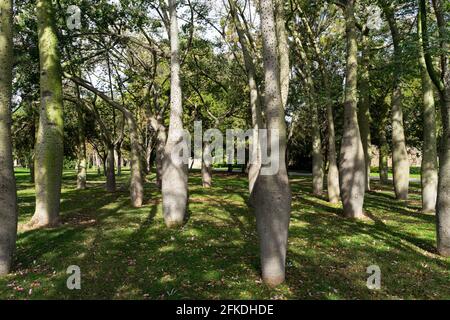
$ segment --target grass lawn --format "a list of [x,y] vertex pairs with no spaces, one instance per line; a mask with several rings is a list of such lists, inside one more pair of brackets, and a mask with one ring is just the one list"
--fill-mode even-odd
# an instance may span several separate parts
[[[118,179],[118,191],[112,195],[103,190],[104,179],[93,171],[88,173],[88,190],[80,191],[75,190],[75,171],[65,171],[61,207],[63,224],[60,228],[25,231],[22,226],[32,215],[34,208],[34,191],[27,172],[18,170],[17,174],[20,215],[20,227],[14,273],[0,279],[0,298],[7,299],[69,298],[80,299],[271,299],[421,299],[450,299],[450,260],[435,256],[435,216],[420,213],[420,196],[417,184],[412,186],[411,200],[406,204],[396,201],[391,190],[374,183],[374,190],[366,196],[365,210],[370,219],[358,221],[342,218],[340,207],[333,206],[311,194],[311,177],[292,177],[293,201],[287,262],[287,282],[276,289],[267,288],[260,280],[258,251],[254,217],[247,207],[248,192],[245,176],[236,174],[214,173],[214,187],[208,190],[202,188],[200,174],[190,174],[189,220],[181,230],[167,230],[162,220],[161,197],[150,176],[146,188],[146,204],[140,209],[131,208],[127,188],[128,172]],[[382,272],[382,288],[376,292],[366,288],[366,267],[379,264]],[[71,291],[66,288],[66,270],[71,264],[81,267],[82,289]]]

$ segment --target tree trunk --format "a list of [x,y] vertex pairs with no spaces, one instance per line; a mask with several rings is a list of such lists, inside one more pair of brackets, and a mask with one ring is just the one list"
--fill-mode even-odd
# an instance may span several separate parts
[[3,15],[0,21],[0,106],[0,204],[0,276],[8,274],[11,269],[17,234],[17,225],[18,213],[17,206],[16,185],[14,173],[12,150],[11,125],[12,124],[11,115],[12,83],[13,53],[12,28],[13,24],[12,13],[12,0],[0,0],[0,11]]
[[389,148],[386,140],[386,136],[384,134],[384,140],[382,139],[383,137],[381,137],[381,145],[379,148],[379,171],[380,183],[386,186],[389,182],[389,171],[388,164],[389,152]]
[[121,147],[121,143],[117,143],[115,148],[117,157],[117,175],[120,176],[122,175],[122,156]]
[[361,95],[361,99],[359,108],[358,113],[358,120],[364,153],[365,159],[365,166],[366,170],[365,177],[365,185],[366,191],[370,191],[370,181],[371,166],[370,144],[371,140],[370,129],[370,104],[369,67],[369,55],[368,40],[366,35],[363,35],[363,39],[362,41],[363,45],[362,56],[361,63],[362,61],[362,70],[360,88]]
[[283,108],[287,108],[288,94],[289,96],[290,74],[289,47],[285,23],[284,0],[275,0],[275,18],[276,30],[278,42],[279,65],[280,71],[280,90]]
[[398,200],[407,200],[408,196],[409,182],[409,161],[406,146],[406,140],[403,122],[403,111],[402,106],[403,102],[402,79],[402,50],[400,46],[400,37],[392,8],[388,7],[385,7],[385,11],[390,28],[394,45],[394,85],[392,97],[392,144],[393,177],[395,193]]
[[77,106],[78,120],[78,137],[77,172],[77,189],[82,190],[86,189],[86,174],[87,165],[86,154],[86,150],[85,125],[84,116],[79,106]]
[[162,179],[164,156],[164,148],[166,143],[167,137],[167,136],[165,128],[161,125],[159,125],[157,135],[156,157],[156,185],[160,190],[162,187]]
[[422,34],[422,21],[420,15],[418,19],[419,51],[419,64],[421,73],[422,85],[423,111],[423,129],[423,145],[421,169],[422,199],[422,212],[435,212],[436,209],[438,178],[437,146],[436,125],[436,116],[433,86],[431,79],[428,73],[423,49]]
[[318,113],[318,109],[314,102],[311,101],[311,111],[312,133],[312,163],[313,185],[313,194],[317,196],[322,196],[323,192],[323,182],[324,174],[322,148],[321,138]]
[[328,134],[328,160],[329,164],[328,168],[327,183],[328,198],[330,203],[335,204],[339,202],[340,189],[339,184],[339,172],[337,163],[336,144],[334,121],[333,112],[330,102],[327,105],[327,112]]
[[38,0],[36,6],[39,43],[40,69],[40,83],[41,99],[39,125],[35,150],[35,169],[36,208],[30,224],[34,226],[53,226],[59,224],[59,217],[63,161],[63,103],[61,74],[61,68],[54,14],[54,9],[50,0]]
[[202,176],[202,184],[204,188],[208,188],[212,187],[212,159],[210,155],[211,153],[211,147],[209,143],[204,143],[202,162],[201,172]]
[[125,114],[126,119],[130,134],[131,154],[131,173],[130,190],[131,202],[133,207],[141,207],[143,202],[144,195],[143,178],[142,174],[143,172],[142,168],[141,149],[139,142],[139,137],[136,122],[131,114]]
[[[263,165],[256,180],[253,191],[254,195],[254,203],[260,247],[262,274],[264,282],[271,286],[276,286],[285,281],[285,265],[291,204],[291,192],[288,177],[285,158],[286,154],[286,126],[284,118],[284,111],[280,88],[280,75],[277,48],[277,38],[273,4],[271,0],[259,0],[260,8],[261,31],[263,42],[263,49],[265,84],[265,102],[267,125],[269,132],[269,139],[275,139],[275,129],[279,135],[279,150],[272,149],[270,142],[268,153],[273,161],[267,165]],[[278,172],[269,172],[268,168],[278,165]]]
[[104,171],[106,176],[106,190],[109,192],[114,192],[116,191],[115,170],[114,147],[112,144],[108,146],[107,154]]
[[[187,149],[187,143],[183,136],[182,109],[182,93],[180,77],[179,45],[178,30],[178,25],[176,13],[176,0],[169,0],[170,26],[171,62],[171,79],[170,102],[171,106],[170,121],[168,137],[164,152],[163,170],[162,179],[162,192],[164,219],[167,227],[177,227],[183,224],[185,216],[188,198],[188,187],[187,164],[185,160],[179,158],[181,148],[185,153]],[[190,155],[183,154],[183,159]],[[177,161],[173,159],[178,157]]]
[[358,52],[356,28],[355,18],[354,14],[355,0],[348,0],[345,8],[347,49],[346,77],[345,90],[344,119],[344,129],[341,147],[340,172],[340,188],[344,211],[344,216],[358,219],[363,217],[363,208],[365,188],[365,161],[357,117],[357,81],[358,63],[357,58]]

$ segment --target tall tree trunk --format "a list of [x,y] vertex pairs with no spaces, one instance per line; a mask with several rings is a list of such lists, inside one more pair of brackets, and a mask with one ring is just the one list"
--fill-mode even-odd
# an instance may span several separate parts
[[440,0],[434,0],[432,1],[436,17],[440,40],[439,45],[441,54],[440,59],[441,71],[441,78],[434,69],[433,60],[430,53],[427,25],[427,13],[425,0],[419,0],[422,28],[422,37],[427,69],[431,79],[439,91],[441,102],[441,108],[443,128],[442,145],[439,160],[439,171],[438,194],[436,209],[436,213],[437,221],[436,225],[437,229],[437,251],[443,256],[450,257],[450,66],[450,59],[447,53],[450,51],[449,30],[445,16],[449,14],[449,7]]
[[403,100],[402,77],[403,70],[402,65],[402,50],[400,44],[400,36],[392,7],[386,5],[384,8],[391,32],[394,46],[394,84],[392,98],[392,144],[393,177],[395,193],[398,200],[407,200],[408,196],[409,182],[409,170],[410,166],[406,146],[406,140],[403,122]]
[[114,148],[114,144],[109,144],[111,145],[108,145],[106,161],[105,160],[104,170],[106,177],[106,190],[109,192],[116,192],[115,169]]
[[141,156],[142,152],[141,147],[139,141],[139,136],[136,123],[134,118],[132,114],[124,113],[130,133],[131,155],[131,173],[130,190],[131,202],[133,207],[141,207],[143,202],[144,194],[143,179],[142,160]]
[[346,77],[345,90],[344,119],[344,129],[341,147],[340,172],[341,196],[343,204],[345,217],[362,218],[365,188],[365,161],[363,148],[361,140],[357,116],[357,82],[358,62],[357,58],[358,50],[355,18],[354,14],[355,0],[348,0],[345,9],[347,48]]
[[[260,10],[261,30],[263,42],[263,50],[265,81],[265,105],[269,142],[273,138],[276,130],[279,135],[279,150],[273,150],[270,143],[268,153],[271,157],[271,163],[262,166],[254,186],[254,204],[259,238],[263,282],[271,286],[276,286],[285,281],[285,265],[291,204],[291,193],[285,160],[286,152],[286,124],[284,118],[284,111],[280,88],[280,76],[277,46],[278,42],[274,14],[274,8],[271,0],[259,0]],[[269,172],[269,168],[278,165],[278,172]]]
[[12,26],[13,28],[12,9],[12,0],[0,0],[0,11],[3,15],[0,21],[0,165],[0,260],[0,276],[10,273],[12,258],[14,253],[17,233],[17,220],[18,212],[17,207],[16,186],[13,163],[12,149],[11,126],[12,122],[11,115],[12,81],[13,55]]
[[[171,62],[171,79],[170,102],[171,106],[170,121],[168,137],[164,152],[164,156],[162,182],[162,192],[164,219],[167,227],[176,227],[183,224],[188,200],[188,178],[187,171],[188,169],[186,161],[174,161],[174,156],[179,156],[179,149],[187,150],[187,144],[183,136],[182,109],[182,94],[180,73],[178,26],[176,12],[176,0],[169,0],[170,26]],[[183,155],[184,158],[189,155]]]
[[422,34],[422,20],[419,12],[418,22],[419,48],[419,64],[421,73],[422,85],[423,109],[423,147],[421,169],[422,199],[422,212],[435,212],[436,209],[438,178],[437,146],[436,125],[436,114],[433,87],[433,84],[428,73],[423,49]]
[[115,150],[116,148],[117,160],[117,175],[120,176],[122,175],[122,157],[121,144],[119,143],[117,144]]
[[312,163],[313,185],[313,194],[320,197],[323,193],[323,185],[324,171],[322,150],[322,146],[320,130],[319,121],[318,108],[312,100],[311,103],[311,111],[312,133]]
[[367,35],[363,35],[363,39],[362,44],[363,44],[361,64],[362,64],[361,69],[362,70],[360,88],[361,95],[361,99],[359,108],[358,113],[358,120],[363,147],[365,159],[365,166],[366,170],[365,177],[365,185],[366,191],[370,191],[370,181],[371,166],[370,144],[371,140],[370,129],[370,102],[369,69],[369,56],[368,39]]
[[337,163],[336,144],[335,132],[333,112],[330,102],[327,102],[327,113],[328,135],[328,165],[327,186],[328,198],[330,203],[335,204],[339,202],[340,193],[339,180],[339,172]]
[[78,121],[78,135],[77,166],[77,188],[82,190],[86,189],[86,176],[87,172],[86,171],[87,167],[86,152],[85,123],[84,119],[84,115],[80,107],[77,105]]
[[289,47],[287,34],[285,25],[284,0],[275,0],[275,18],[276,30],[278,42],[279,65],[280,71],[280,90],[283,108],[287,108],[288,94],[289,96],[290,74]]
[[61,70],[55,21],[54,10],[51,0],[38,0],[36,6],[39,45],[40,67],[40,83],[41,99],[39,125],[35,150],[35,169],[36,208],[30,224],[36,226],[51,226],[59,224],[59,217],[63,161],[63,108]]

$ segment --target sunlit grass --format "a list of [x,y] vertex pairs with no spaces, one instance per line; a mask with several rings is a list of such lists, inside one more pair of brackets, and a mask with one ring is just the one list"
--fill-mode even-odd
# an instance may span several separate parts
[[[118,178],[118,192],[110,194],[103,190],[104,177],[93,171],[88,173],[88,190],[78,191],[75,187],[75,171],[67,171],[64,175],[62,202],[62,226],[55,229],[20,231],[14,273],[0,280],[0,298],[13,299],[61,298],[138,299],[185,299],[190,298],[213,299],[381,299],[425,299],[450,298],[450,259],[442,259],[434,253],[435,238],[434,215],[420,213],[420,198],[418,186],[413,184],[411,199],[407,204],[396,201],[390,188],[374,184],[374,191],[366,195],[365,210],[370,219],[357,221],[342,218],[340,206],[333,206],[311,194],[311,182],[309,177],[292,177],[293,202],[287,263],[287,282],[276,289],[269,289],[260,281],[258,250],[254,215],[247,207],[248,193],[245,175],[215,173],[213,189],[202,189],[200,175],[195,173],[190,176],[189,220],[181,230],[166,230],[162,217],[161,197],[152,180],[153,176],[148,176],[145,205],[139,209],[131,208],[127,189],[128,171]],[[18,170],[17,175],[21,226],[30,219],[34,209],[34,191],[26,171]],[[380,265],[382,272],[382,288],[377,292],[366,288],[366,268],[373,264]],[[82,290],[69,291],[66,287],[66,268],[71,265],[79,265],[82,273]]]

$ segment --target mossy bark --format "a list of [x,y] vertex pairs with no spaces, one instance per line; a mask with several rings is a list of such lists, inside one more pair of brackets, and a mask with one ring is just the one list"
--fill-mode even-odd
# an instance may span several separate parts
[[40,70],[40,92],[41,92],[39,125],[35,150],[35,174],[36,206],[34,215],[31,220],[30,224],[37,227],[46,226],[53,226],[59,224],[59,218],[62,174],[63,164],[63,116],[62,77],[55,20],[54,8],[51,0],[37,0],[36,8],[39,44]]

